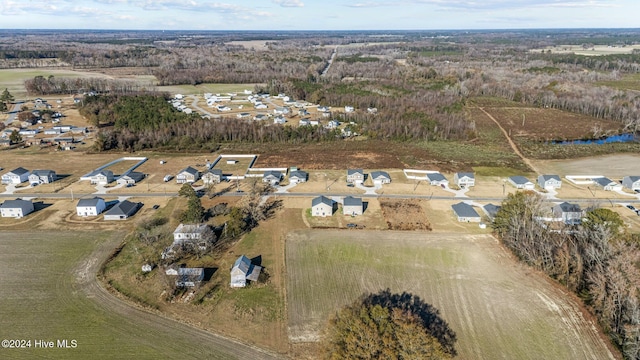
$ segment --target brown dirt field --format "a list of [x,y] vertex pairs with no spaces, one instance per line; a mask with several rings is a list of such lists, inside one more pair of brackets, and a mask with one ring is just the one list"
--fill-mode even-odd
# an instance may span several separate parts
[[621,178],[628,175],[636,175],[640,174],[640,155],[632,154],[617,154],[615,155],[609,155],[577,159],[557,160],[539,160],[533,161],[539,169],[548,174],[558,174],[562,176],[588,174],[603,175],[612,178]]
[[[297,342],[316,342],[330,315],[341,307],[352,302],[364,293],[375,292],[388,288],[395,293],[406,291],[419,297],[439,310],[440,315],[457,335],[456,350],[460,359],[541,359],[615,359],[619,356],[610,352],[608,342],[599,331],[596,323],[584,313],[584,309],[576,298],[566,293],[546,277],[517,262],[494,238],[488,235],[385,231],[308,230],[289,233],[286,246],[289,336]],[[307,358],[315,358],[312,354],[301,352]]]
[[402,200],[381,200],[380,203],[383,214],[390,230],[432,230],[428,219],[419,201],[414,199],[404,199]]
[[[495,117],[510,135],[514,140],[520,137],[538,140],[549,140],[580,139],[584,137],[593,137],[595,132],[598,136],[609,132],[617,133],[621,128],[620,124],[614,121],[598,119],[589,116],[572,113],[555,109],[548,109],[524,107],[504,107],[502,108],[487,108],[485,110]],[[525,125],[522,126],[523,114],[525,118]]]

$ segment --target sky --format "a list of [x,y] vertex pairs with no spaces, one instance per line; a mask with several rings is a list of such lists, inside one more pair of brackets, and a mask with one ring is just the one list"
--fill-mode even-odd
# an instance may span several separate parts
[[96,0],[0,0],[0,29],[112,29],[135,30],[438,30],[461,29],[524,29],[547,28],[636,28],[640,26],[637,15],[640,11],[640,0],[351,0]]

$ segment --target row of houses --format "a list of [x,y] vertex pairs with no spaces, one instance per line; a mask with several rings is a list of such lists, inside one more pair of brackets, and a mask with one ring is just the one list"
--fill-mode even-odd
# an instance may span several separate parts
[[[337,209],[337,202],[324,196],[320,196],[313,199],[311,203],[311,215],[315,217],[323,217],[332,216]],[[344,198],[342,203],[343,207],[343,215],[354,216],[362,215],[364,211],[364,204],[361,198],[348,196]]]
[[[584,212],[579,205],[566,202],[562,202],[553,206],[550,210],[550,214],[549,217],[542,218],[539,220],[559,222],[571,225],[580,224],[583,216],[584,216]],[[482,216],[477,212],[473,206],[464,202],[460,202],[451,206],[455,216],[459,222],[482,222]],[[493,219],[501,207],[493,204],[487,204],[482,207],[482,209],[489,219]]]
[[[603,176],[590,178],[590,181],[597,186],[605,190],[610,191],[622,190],[624,188],[633,191],[640,191],[640,176],[624,176],[621,183],[620,183]],[[537,184],[541,189],[549,190],[560,189],[562,185],[562,181],[559,175],[540,175],[537,179]],[[512,176],[507,180],[518,189],[533,190],[536,185],[524,176]]]
[[28,181],[32,185],[46,184],[54,182],[57,178],[55,171],[51,170],[36,170],[30,171],[21,167],[19,167],[6,173],[1,176],[0,182],[5,185],[13,184],[15,185],[20,184]]
[[[257,282],[262,269],[262,267],[253,263],[252,260],[244,255],[242,255],[236,259],[230,271],[230,287],[235,288],[241,288],[246,287],[249,282]],[[176,276],[175,285],[180,288],[189,287],[194,287],[204,280],[205,276],[205,268],[200,267],[194,268],[169,266],[165,271],[165,274],[169,276]]]
[[[32,200],[16,199],[14,200],[5,200],[0,207],[0,213],[1,217],[16,218],[21,218],[35,211]],[[127,200],[123,200],[111,207],[104,215],[104,220],[124,220],[133,215],[138,210],[141,205],[140,203],[134,203]],[[82,217],[97,216],[103,212],[107,207],[104,199],[98,197],[89,199],[82,199],[77,203],[76,210],[77,215]]]
[[[213,168],[207,170],[201,175],[197,169],[189,166],[179,172],[176,176],[176,181],[178,184],[193,183],[201,179],[205,185],[217,183],[227,180],[227,177],[223,174],[222,170]],[[278,185],[283,180],[284,176],[282,172],[275,170],[268,170],[263,173],[262,181],[273,186]],[[308,178],[308,173],[301,170],[295,169],[289,172],[289,180],[290,184],[294,184],[306,182]]]

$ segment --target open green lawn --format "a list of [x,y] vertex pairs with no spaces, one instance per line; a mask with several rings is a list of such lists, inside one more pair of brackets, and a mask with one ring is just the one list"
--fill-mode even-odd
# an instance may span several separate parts
[[257,84],[200,84],[198,85],[183,85],[161,86],[156,87],[160,91],[166,91],[172,93],[180,93],[184,95],[202,94],[205,93],[221,94],[228,93],[242,93],[244,89],[254,91]]
[[519,264],[489,235],[478,235],[385,231],[331,230],[307,230],[290,233],[286,245],[287,289],[289,332],[291,340],[301,342],[316,341],[332,313],[366,293],[374,293],[388,288],[395,293],[410,292],[440,310],[440,315],[457,335],[456,348],[461,359],[614,359],[593,323],[585,318],[578,303],[556,288],[552,282]]
[[599,81],[595,85],[606,86],[622,90],[633,90],[640,91],[640,74],[625,74],[622,78],[618,80],[608,81]]
[[[0,339],[31,339],[31,348],[0,350],[0,358],[7,359],[57,358],[62,359],[156,359],[201,358],[228,359],[234,357],[220,352],[210,345],[188,337],[179,331],[151,326],[109,311],[96,300],[88,298],[84,288],[78,281],[80,261],[106,241],[117,244],[122,234],[99,232],[61,232],[53,234],[49,232],[15,232],[2,230],[0,234],[0,322]],[[34,349],[36,339],[55,342],[59,339],[77,340],[76,349]]]
[[81,77],[106,77],[108,76],[98,73],[92,73],[69,70],[51,69],[0,69],[0,90],[7,88],[16,99],[17,100],[24,99],[27,95],[24,85],[24,81],[39,76],[48,77],[52,75],[55,77],[70,77],[74,78]]

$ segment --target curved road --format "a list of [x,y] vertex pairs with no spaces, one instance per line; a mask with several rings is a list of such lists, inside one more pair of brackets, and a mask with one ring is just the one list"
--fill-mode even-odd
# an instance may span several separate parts
[[218,351],[241,359],[263,359],[268,360],[285,358],[256,347],[241,343],[232,339],[208,332],[146,310],[121,299],[111,293],[103,287],[96,275],[100,267],[118,245],[119,238],[115,237],[111,240],[101,244],[85,259],[76,271],[76,277],[81,290],[91,299],[107,310],[123,316],[136,323],[160,332],[168,332],[177,333],[186,338],[192,339]]

